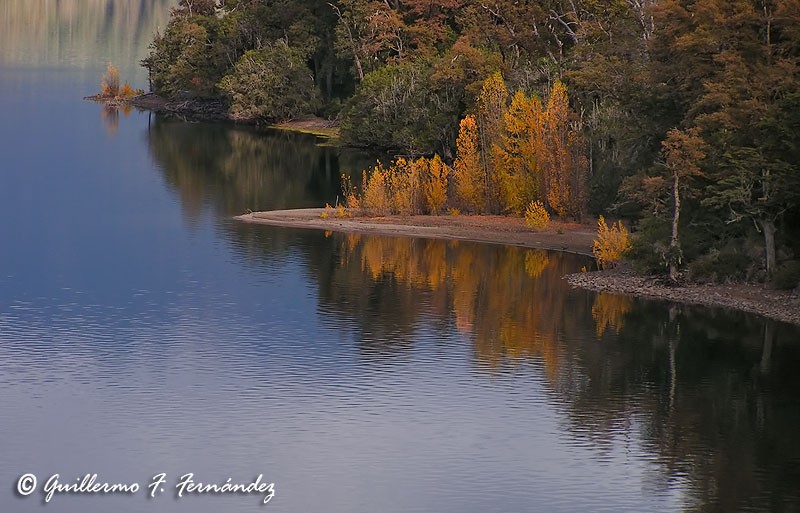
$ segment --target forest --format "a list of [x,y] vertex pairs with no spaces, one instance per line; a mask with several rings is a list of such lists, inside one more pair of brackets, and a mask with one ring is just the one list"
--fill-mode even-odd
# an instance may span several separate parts
[[[797,288],[800,272],[800,0],[443,0],[181,0],[144,62],[154,92],[169,98],[223,98],[233,118],[272,121],[314,114],[339,121],[344,144],[387,149],[405,158],[367,174],[357,199],[371,198],[387,209],[438,213],[449,210],[525,215],[530,210],[575,219],[600,215],[623,219],[636,232],[630,256],[641,270],[696,281],[767,281],[780,288]],[[400,205],[381,204],[395,191],[408,190],[408,179],[419,183],[419,197],[396,197]],[[375,173],[384,175],[370,188]]]

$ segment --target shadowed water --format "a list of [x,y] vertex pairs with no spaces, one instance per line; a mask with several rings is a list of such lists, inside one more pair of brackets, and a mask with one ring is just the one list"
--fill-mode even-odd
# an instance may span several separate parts
[[[94,92],[98,76],[69,66],[63,70],[0,67],[0,370],[0,511],[117,512],[352,512],[797,511],[800,507],[800,445],[795,434],[800,423],[800,329],[745,314],[571,290],[561,276],[589,264],[584,257],[492,245],[295,230],[238,224],[229,218],[246,210],[324,205],[336,199],[340,173],[357,172],[372,157],[316,145],[314,138],[158,119],[136,111],[110,113],[78,98]],[[25,499],[13,493],[20,475],[31,472],[41,481],[58,472],[68,484],[90,472],[109,482],[149,484],[154,474],[168,473],[166,491],[149,500],[146,488],[131,496],[57,495],[45,506],[40,489]],[[175,497],[174,483],[189,471],[205,482],[249,482],[260,474],[275,485],[275,498],[264,508],[261,495]]]

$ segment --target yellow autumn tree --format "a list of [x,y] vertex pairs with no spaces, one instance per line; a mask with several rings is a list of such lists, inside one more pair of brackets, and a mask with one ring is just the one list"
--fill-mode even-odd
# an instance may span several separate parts
[[597,239],[594,241],[592,250],[598,263],[601,268],[605,268],[614,267],[616,264],[630,248],[630,240],[629,233],[619,220],[610,227],[607,224],[603,216],[599,217],[598,224]]
[[461,121],[459,133],[457,140],[457,156],[454,163],[454,169],[455,191],[459,201],[463,203],[464,207],[475,212],[483,212],[485,208],[486,190],[481,154],[479,147],[479,135],[478,126],[474,116],[468,115]]
[[544,199],[540,195],[542,176],[541,164],[543,121],[544,114],[542,105],[538,98],[528,96],[520,90],[513,97],[510,105],[503,116],[503,131],[500,143],[495,150],[499,191],[502,207],[507,211],[521,216],[532,201]]
[[388,175],[390,206],[391,210],[396,213],[408,215],[415,214],[419,212],[418,204],[420,187],[420,168],[425,166],[424,159],[420,165],[420,161],[408,161],[402,157],[393,162],[389,169]]
[[498,150],[503,131],[504,119],[508,104],[508,89],[500,72],[495,72],[484,81],[481,93],[477,99],[478,115],[479,141],[482,160],[483,177],[485,184],[485,210],[495,213],[499,210],[499,199],[498,174],[502,168],[502,162]]
[[113,64],[109,63],[106,71],[101,82],[101,96],[107,98],[114,98],[120,95],[120,74],[118,69]]
[[586,195],[586,178],[588,162],[583,154],[581,137],[574,128],[570,126],[570,116],[569,103],[566,85],[556,80],[551,89],[544,118],[544,151],[542,152],[546,195],[549,206],[561,216],[581,217],[585,209]]

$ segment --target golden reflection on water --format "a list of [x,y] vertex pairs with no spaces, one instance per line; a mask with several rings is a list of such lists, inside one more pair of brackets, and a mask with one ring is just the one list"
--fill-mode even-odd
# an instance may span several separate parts
[[592,309],[592,316],[596,325],[596,333],[598,337],[601,337],[607,329],[613,329],[617,335],[622,329],[625,316],[631,309],[632,305],[632,297],[614,294],[598,293],[595,299]]
[[372,282],[389,278],[399,284],[433,293],[431,304],[440,304],[444,299],[447,307],[438,311],[451,312],[457,330],[471,337],[477,360],[493,369],[505,360],[532,358],[541,360],[550,379],[556,379],[562,359],[562,337],[572,326],[583,326],[601,335],[609,325],[619,330],[631,303],[616,296],[599,295],[594,305],[578,302],[569,302],[569,287],[563,279],[565,273],[571,271],[546,251],[437,240],[367,236],[348,234],[343,236],[343,250],[340,254],[339,267],[357,266]]

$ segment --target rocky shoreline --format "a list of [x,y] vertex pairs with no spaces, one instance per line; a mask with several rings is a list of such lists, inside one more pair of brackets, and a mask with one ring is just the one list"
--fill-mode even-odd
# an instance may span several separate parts
[[691,284],[676,286],[669,285],[659,278],[641,275],[629,270],[612,270],[570,274],[565,277],[571,286],[599,292],[623,294],[652,299],[659,299],[690,304],[729,308],[752,313],[783,322],[800,325],[800,296],[795,292],[769,289],[762,285],[746,284],[717,285]]

